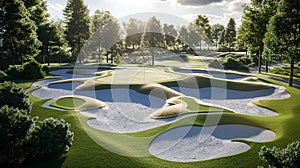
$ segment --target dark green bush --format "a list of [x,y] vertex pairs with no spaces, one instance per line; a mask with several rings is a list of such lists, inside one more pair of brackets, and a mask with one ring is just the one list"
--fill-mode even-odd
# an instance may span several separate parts
[[42,64],[41,64],[34,60],[30,60],[32,61],[27,62],[22,65],[24,69],[22,73],[22,78],[25,79],[40,79],[45,77],[46,74],[47,73],[43,71],[43,68]]
[[33,157],[47,157],[53,155],[60,155],[68,151],[70,146],[72,145],[73,137],[74,137],[74,133],[70,131],[70,124],[69,124],[62,119],[60,120],[52,118],[48,118],[41,122],[40,126],[35,127],[34,131],[32,133],[32,138],[30,139],[30,143],[33,148],[31,148],[35,151],[33,152],[35,156]]
[[260,151],[259,154],[260,159],[264,160],[264,161],[268,162],[270,168],[271,166],[275,167],[279,167],[292,168],[299,167],[300,163],[300,142],[298,141],[292,143],[287,145],[287,147],[282,149],[280,148],[275,147],[271,148],[267,148],[266,146],[263,146]]
[[7,78],[7,74],[4,72],[0,70],[0,82],[2,82],[6,80]]
[[42,70],[46,75],[49,75],[49,67],[47,65],[43,65]]
[[228,58],[226,58],[223,62],[223,64],[224,68],[228,69],[239,70],[249,70],[249,68],[248,67],[244,65],[240,62],[239,61],[234,59],[230,57]]
[[0,167],[14,167],[20,164],[25,160],[26,156],[26,152],[25,145],[30,134],[29,130],[34,124],[36,118],[32,118],[27,115],[27,111],[16,109],[18,108],[10,108],[7,106],[3,106],[0,110]]
[[0,70],[4,71],[7,70],[11,62],[11,58],[6,52],[0,51],[0,59],[1,61],[0,66]]
[[214,59],[210,61],[208,65],[210,67],[219,69],[223,69],[224,68],[222,62],[217,59]]
[[24,69],[23,66],[19,65],[13,65],[9,66],[9,67],[7,71],[7,73],[10,79],[20,79],[22,78],[22,74]]
[[5,81],[7,82],[0,83],[0,107],[7,105],[10,107],[12,107],[25,110],[28,112],[31,110],[31,105],[32,105],[29,99],[29,95],[21,88],[16,85],[15,83],[9,82]]

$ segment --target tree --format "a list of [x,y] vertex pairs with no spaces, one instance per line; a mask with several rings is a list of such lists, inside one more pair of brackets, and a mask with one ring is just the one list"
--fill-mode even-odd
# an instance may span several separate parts
[[[249,50],[256,53],[258,58],[258,72],[261,73],[261,66],[262,54],[264,46],[263,39],[267,30],[267,25],[269,21],[271,16],[275,15],[277,5],[277,1],[269,1],[253,0],[251,3],[251,7],[249,6],[244,6],[244,11],[243,15],[242,24],[240,28],[239,29],[238,38],[238,42],[243,44],[246,45]],[[266,71],[268,71],[268,60],[267,58],[266,65]]]
[[[50,64],[50,58],[58,52],[60,52],[60,51],[65,44],[65,40],[63,36],[63,34],[60,30],[60,29],[57,25],[57,24],[52,21],[53,22],[48,22],[44,24],[40,25],[37,31],[38,37],[41,42],[42,42],[41,51],[40,55],[42,56],[42,61],[43,63],[48,62],[48,67]],[[47,58],[47,61],[44,59]]]
[[84,3],[83,0],[68,0],[67,4],[64,10],[64,15],[66,23],[66,32],[65,32],[68,43],[71,48],[72,54],[73,59],[76,59],[77,55],[80,63],[82,63],[83,59],[84,59],[84,55],[79,55],[79,53],[86,41],[89,37],[90,33],[90,29],[89,26],[90,20],[88,15],[89,11],[87,7]]
[[23,1],[25,6],[30,14],[29,16],[31,20],[33,20],[35,22],[36,26],[40,26],[42,24],[46,22],[49,15],[47,11],[47,2],[44,0],[21,0]]
[[7,0],[2,2],[0,12],[3,17],[0,18],[1,28],[1,35],[3,43],[2,48],[1,46],[1,51],[4,52],[6,56],[10,57],[11,64],[21,64],[26,61],[36,56],[39,52],[39,48],[41,44],[37,38],[35,22],[29,18],[30,15],[24,4],[21,0]]
[[211,33],[211,37],[215,44],[217,49],[218,49],[219,40],[221,36],[223,29],[224,31],[224,26],[220,24],[215,24],[213,25],[212,26]]
[[[92,15],[91,24],[91,29],[93,34],[92,34],[90,39],[89,40],[89,49],[91,50],[98,55],[98,60],[100,64],[101,61],[101,56],[111,48],[115,42],[117,42],[120,38],[120,31],[121,33],[120,27],[117,21],[117,19],[112,16],[109,11],[103,11],[97,10],[93,16]],[[108,55],[110,54],[105,54],[106,56],[106,62],[108,63],[109,60]]]
[[171,47],[175,45],[175,40],[177,39],[175,39],[177,36],[177,32],[174,27],[174,25],[172,25],[164,24],[162,30],[163,35],[164,39],[165,47],[167,50],[168,46]]
[[202,17],[202,15],[198,15],[194,22],[194,23],[198,28],[199,34],[200,32],[199,38],[200,36],[200,41],[199,46],[201,51],[201,38],[202,34],[204,34],[206,39],[210,39],[211,26],[209,25],[209,21],[207,17],[203,15]]
[[7,105],[8,107],[12,107],[24,110],[26,110],[28,113],[31,109],[32,103],[30,102],[28,93],[26,93],[23,89],[19,87],[14,83],[9,82],[5,81],[7,82],[0,83],[0,107]]
[[128,23],[123,23],[126,33],[126,37],[125,41],[126,43],[126,48],[132,48],[132,50],[135,50],[136,46],[139,47],[140,47],[141,39],[141,33],[143,33],[145,29],[145,22],[141,21],[136,19],[130,18]]
[[144,37],[142,38],[144,42],[145,40],[149,48],[152,58],[152,64],[154,67],[154,52],[152,48],[155,47],[160,47],[163,42],[163,37],[161,31],[161,25],[159,20],[154,16],[150,18],[147,21],[145,29]]
[[265,44],[264,49],[264,55],[270,57],[281,58],[289,61],[291,66],[290,71],[289,86],[293,86],[294,66],[295,62],[300,60],[300,47],[299,43],[300,39],[300,6],[299,0],[294,1],[288,0],[281,0],[278,5],[277,13],[270,19],[267,29],[268,31],[265,36],[264,43]]
[[235,24],[236,26],[234,19],[232,18],[230,18],[229,23],[227,25],[225,32],[225,42],[227,45],[230,53],[231,49],[231,47],[233,47],[235,43],[236,39],[236,33]]

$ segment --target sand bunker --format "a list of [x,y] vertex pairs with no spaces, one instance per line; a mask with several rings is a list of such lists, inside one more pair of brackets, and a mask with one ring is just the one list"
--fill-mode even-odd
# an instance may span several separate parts
[[[260,128],[250,126],[242,125],[238,125],[233,124],[229,125],[221,125],[214,127],[186,126],[173,129],[163,133],[155,138],[150,145],[149,152],[153,155],[159,158],[166,160],[180,162],[191,162],[207,160],[216,158],[238,154],[246,151],[251,147],[245,143],[233,141],[231,140],[237,139],[241,139],[256,142],[267,142],[272,141],[275,137],[275,133],[271,131]],[[204,129],[210,129],[214,130],[212,134],[206,134]]]

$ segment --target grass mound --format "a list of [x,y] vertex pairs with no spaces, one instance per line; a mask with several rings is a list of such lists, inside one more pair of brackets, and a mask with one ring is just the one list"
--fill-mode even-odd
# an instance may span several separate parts
[[106,106],[105,103],[99,100],[88,97],[82,96],[78,96],[75,95],[71,96],[64,96],[59,98],[50,104],[50,106],[57,107],[67,110],[82,110],[80,111],[93,109],[100,108]]
[[205,103],[192,97],[184,96],[177,96],[179,97],[174,97],[167,100],[167,103],[169,106],[164,107],[158,110],[151,114],[151,118],[156,119],[166,118],[170,118],[189,113],[199,113],[218,112],[226,112],[233,113],[233,112],[223,108],[219,107],[213,106],[207,103]]

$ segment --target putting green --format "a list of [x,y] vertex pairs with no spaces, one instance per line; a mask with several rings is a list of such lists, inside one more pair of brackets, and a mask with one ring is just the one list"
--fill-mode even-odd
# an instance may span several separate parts
[[98,82],[102,84],[140,84],[159,83],[169,81],[174,81],[182,79],[187,76],[185,74],[181,74],[173,72],[165,68],[152,68],[146,67],[148,68],[133,68],[127,69],[117,70],[110,72],[112,73],[111,75],[107,75],[104,77],[101,76],[95,79],[97,83]]

